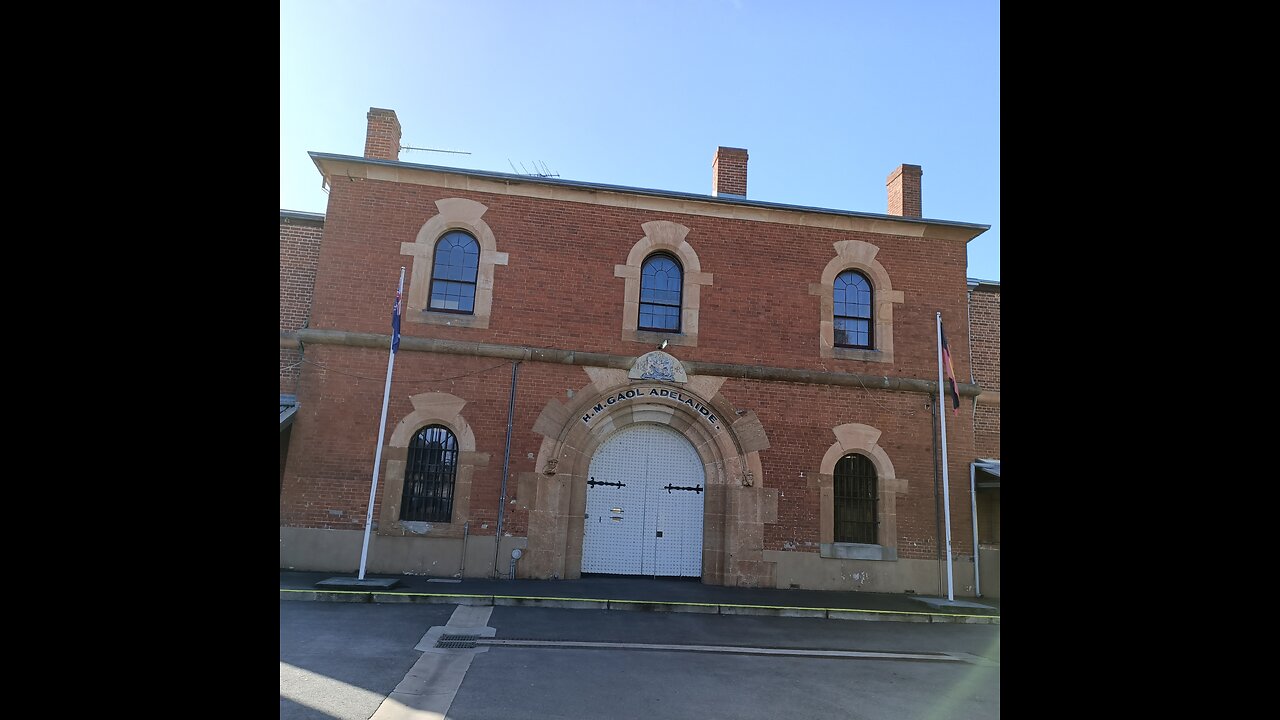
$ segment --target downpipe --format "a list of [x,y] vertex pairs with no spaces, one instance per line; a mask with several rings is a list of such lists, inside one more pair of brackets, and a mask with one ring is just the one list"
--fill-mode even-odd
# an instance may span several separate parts
[[974,552],[973,557],[975,569],[975,594],[978,599],[982,597],[980,581],[980,575],[979,558],[980,554],[978,524],[978,519],[976,498],[975,463],[970,463],[971,498],[973,536],[973,544]]
[[462,554],[460,560],[460,569],[455,577],[462,579],[464,576],[466,552],[469,534],[469,520],[464,523],[464,537],[462,545]]
[[[495,536],[495,547],[493,567],[493,579],[499,579],[498,564],[498,555],[503,532],[508,482],[511,441],[513,422],[514,404],[517,382],[517,373],[520,361],[513,362],[511,382],[502,478]],[[511,570],[514,571],[514,559]]]

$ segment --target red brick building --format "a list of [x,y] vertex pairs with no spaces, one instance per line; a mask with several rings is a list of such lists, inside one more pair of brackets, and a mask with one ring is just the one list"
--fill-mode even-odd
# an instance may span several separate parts
[[[281,213],[281,394],[296,374],[296,401],[281,489],[281,567],[350,573],[358,567],[373,475],[398,275],[405,268],[403,311],[381,455],[367,568],[371,573],[572,578],[588,573],[699,577],[708,584],[945,593],[937,408],[938,361],[937,314],[944,320],[961,402],[959,414],[945,407],[956,594],[975,594],[970,462],[998,455],[998,418],[992,434],[974,398],[987,389],[971,360],[966,244],[989,226],[922,217],[921,167],[902,164],[887,176],[887,214],[757,202],[747,197],[747,150],[721,147],[712,156],[712,194],[700,195],[399,162],[400,124],[393,111],[372,108],[364,157],[310,153],[330,192],[318,245]],[[314,285],[308,313],[294,306],[294,290]]]
[[[312,302],[315,274],[323,228],[324,216],[319,214],[280,210],[280,331],[283,338],[307,326]],[[296,385],[301,372],[302,358],[296,342],[282,343],[280,355],[281,434],[280,443],[280,468],[281,490],[296,407]]]
[[973,416],[974,420],[975,452],[979,460],[975,465],[972,481],[976,502],[980,571],[980,591],[983,596],[999,597],[1000,537],[1000,283],[993,281],[970,279],[969,305],[972,381],[984,390],[975,399]]

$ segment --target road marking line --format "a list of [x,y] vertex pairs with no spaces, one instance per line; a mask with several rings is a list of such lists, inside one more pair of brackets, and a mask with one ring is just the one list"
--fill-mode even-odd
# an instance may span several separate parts
[[912,653],[803,649],[763,648],[757,647],[604,642],[537,640],[494,639],[477,638],[476,645],[519,647],[662,650],[689,652],[704,652],[761,655],[845,658],[926,660],[948,662],[975,662],[962,654],[954,653]]
[[[423,654],[369,720],[441,720],[445,718],[477,650],[437,650]],[[474,606],[458,605],[442,630],[486,628],[493,606]]]

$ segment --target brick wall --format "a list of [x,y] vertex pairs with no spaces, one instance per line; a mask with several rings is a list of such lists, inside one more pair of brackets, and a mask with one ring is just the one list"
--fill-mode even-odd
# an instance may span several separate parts
[[[493,315],[487,330],[403,322],[402,335],[577,350],[635,356],[654,349],[653,344],[622,340],[623,280],[613,275],[651,220],[669,220],[691,228],[686,238],[715,282],[702,289],[698,347],[668,347],[678,359],[937,379],[935,311],[944,313],[959,379],[969,377],[969,345],[966,327],[966,248],[964,242],[745,221],[361,179],[332,186],[315,282],[310,328],[387,334],[399,267],[413,264],[400,250],[436,212],[435,200],[462,196],[488,206],[483,218],[495,233],[498,251],[508,253],[509,265],[495,268]],[[883,431],[879,441],[910,488],[897,501],[900,558],[934,559],[937,545],[931,417],[923,395],[804,384],[730,379],[720,390],[736,408],[756,411],[772,443],[761,455],[764,488],[779,490],[778,522],[764,527],[765,549],[817,551],[819,499],[810,482],[835,439],[831,427],[861,422]],[[302,527],[359,529],[362,525],[369,491],[386,363],[386,350],[312,344],[302,371],[298,392],[300,400],[281,500],[281,524]],[[477,451],[490,453],[489,465],[476,469],[472,482],[471,533],[494,532],[505,437],[510,364],[494,359],[402,351],[397,358],[386,432],[411,411],[409,395],[436,390],[468,400],[462,412],[475,433]],[[834,255],[833,242],[852,238],[879,246],[877,257],[906,301],[894,307],[895,362],[891,365],[819,356],[819,298],[808,292]],[[531,429],[549,398],[563,400],[590,382],[583,368],[527,362],[520,369],[508,491],[513,497],[520,472],[531,472],[542,438]],[[950,476],[965,477],[975,452],[971,412],[948,418]],[[515,536],[527,533],[527,516],[513,510],[504,529]],[[952,493],[952,518],[969,518],[968,493]],[[952,536],[956,553],[968,552],[971,542],[959,528]]]
[[[970,294],[969,305],[973,377],[976,383],[986,391],[1000,392],[1000,295],[999,286],[978,285]],[[1000,404],[980,404],[974,420],[975,445],[978,457],[1000,459]]]
[[[311,309],[315,277],[323,228],[323,220],[303,219],[282,214],[280,220],[280,328],[282,332],[295,331],[307,325]],[[300,369],[301,353],[296,350],[280,349],[280,392],[290,394],[295,392]]]
[[[818,552],[820,500],[816,484],[822,458],[836,439],[830,428],[850,422],[866,423],[883,431],[879,443],[892,460],[897,476],[908,480],[908,494],[897,497],[898,557],[928,559],[937,558],[937,508],[942,499],[934,495],[931,415],[923,395],[804,384],[729,379],[720,391],[737,409],[754,411],[765,428],[772,447],[760,452],[764,489],[779,489],[778,522],[764,524],[764,549]],[[281,525],[333,529],[363,528],[376,446],[386,364],[386,350],[312,344],[298,396],[311,399],[298,410],[281,501]],[[490,454],[488,465],[474,469],[471,490],[471,534],[488,535],[494,533],[501,481],[512,364],[500,359],[401,351],[397,356],[388,411],[387,437],[413,409],[408,397],[427,391],[447,392],[468,401],[461,412],[475,433],[476,451]],[[567,400],[591,381],[581,367],[522,362],[517,383],[507,498],[516,499],[518,474],[536,471],[535,459],[544,438],[531,429],[549,399]],[[972,433],[964,413],[947,421],[951,478],[967,477]],[[527,532],[528,515],[511,505],[504,519],[504,532],[521,537]],[[953,519],[970,517],[968,492],[951,492]],[[971,538],[958,530],[952,534],[956,553],[969,553]],[[380,517],[382,494],[379,490],[374,517]]]
[[712,194],[717,196],[725,194],[741,196],[745,197],[747,193],[748,152],[744,149],[719,147],[713,161],[713,175]]
[[367,125],[365,151],[364,155],[368,158],[388,160],[398,160],[402,134],[401,125],[395,112],[387,109],[371,108],[367,115]]
[[922,170],[920,166],[916,165],[903,164],[894,170],[887,179],[886,183],[888,199],[888,214],[916,218],[922,217]]
[[1000,391],[1000,288],[978,285],[970,295],[969,306],[972,338],[971,342],[973,357],[973,375],[976,382],[985,390]]
[[[631,247],[644,236],[643,221],[668,220],[691,228],[685,239],[699,255],[702,271],[714,275],[713,285],[702,287],[698,347],[681,347],[674,354],[682,360],[771,365],[816,370],[838,370],[928,379],[937,378],[935,311],[941,310],[954,348],[953,364],[960,379],[970,376],[966,324],[966,249],[964,241],[866,233],[660,212],[368,180],[343,181],[332,188],[310,327],[388,334],[390,309],[401,264],[412,270],[412,257],[400,254],[400,243],[413,241],[422,225],[436,213],[435,200],[462,196],[488,206],[483,218],[495,233],[498,251],[509,253],[509,265],[495,268],[492,318],[487,329],[404,323],[403,335],[637,355],[652,349],[651,343],[622,340],[623,279],[614,277],[614,265],[625,263]],[[834,241],[860,239],[880,247],[877,257],[906,301],[894,306],[894,365],[819,356],[819,299],[807,290],[835,254]]]

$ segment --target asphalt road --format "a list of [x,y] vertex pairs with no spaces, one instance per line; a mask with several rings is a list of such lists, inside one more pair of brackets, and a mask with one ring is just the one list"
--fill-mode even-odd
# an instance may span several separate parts
[[[491,718],[649,720],[656,718],[833,718],[867,720],[989,720],[1000,715],[999,626],[847,621],[822,619],[494,607],[486,623],[496,629],[494,640],[573,641],[932,654],[951,653],[946,659],[850,658],[771,656],[612,647],[604,648],[490,646],[487,652],[468,651],[462,682],[445,706],[454,720],[487,720]],[[418,661],[438,659],[413,649],[430,627],[448,624],[456,606],[281,601],[281,719],[311,718],[369,719]]]

